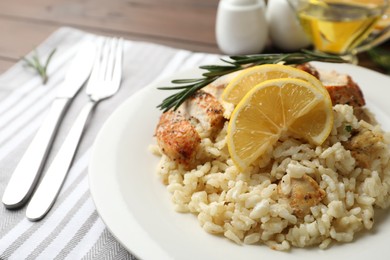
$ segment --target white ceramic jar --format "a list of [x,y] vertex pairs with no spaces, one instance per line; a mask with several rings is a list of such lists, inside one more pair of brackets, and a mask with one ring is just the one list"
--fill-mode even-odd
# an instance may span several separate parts
[[294,11],[288,2],[288,0],[268,0],[267,7],[266,16],[269,28],[270,38],[273,45],[283,50],[289,51],[293,51],[301,49],[309,46],[311,42],[303,30]]
[[216,26],[216,35],[217,43],[222,52],[229,55],[233,55],[254,54],[262,52],[266,45],[268,37],[268,28],[265,16],[265,5],[264,0],[220,0],[217,11]]

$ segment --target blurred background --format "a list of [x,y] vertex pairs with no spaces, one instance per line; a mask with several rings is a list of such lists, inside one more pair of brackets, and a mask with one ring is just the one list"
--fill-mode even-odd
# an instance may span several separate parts
[[[219,0],[0,0],[0,74],[6,70],[22,57],[32,50],[53,32],[61,26],[69,26],[97,34],[122,36],[126,39],[152,42],[195,51],[218,53],[223,53],[218,46],[215,31]],[[371,61],[365,53],[359,60],[361,65],[377,70],[383,70]],[[286,51],[272,45],[268,41],[262,52]],[[281,13],[279,17],[285,17]]]
[[147,41],[195,51],[212,52],[218,52],[215,38],[214,27],[218,0],[0,0],[0,74],[35,47],[53,32],[61,26],[70,26],[97,34],[122,36],[126,39]]

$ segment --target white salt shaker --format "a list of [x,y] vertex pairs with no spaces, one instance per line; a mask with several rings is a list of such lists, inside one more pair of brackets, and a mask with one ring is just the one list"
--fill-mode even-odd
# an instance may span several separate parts
[[289,51],[293,51],[298,50],[302,48],[308,47],[311,43],[310,39],[306,35],[298,20],[297,16],[287,0],[268,0],[267,6],[266,17],[268,23],[270,36],[273,45],[283,50]]
[[220,0],[217,11],[216,26],[216,37],[218,46],[225,54],[232,55],[254,54],[262,52],[267,42],[268,34],[268,28],[265,16],[265,5],[264,0]]

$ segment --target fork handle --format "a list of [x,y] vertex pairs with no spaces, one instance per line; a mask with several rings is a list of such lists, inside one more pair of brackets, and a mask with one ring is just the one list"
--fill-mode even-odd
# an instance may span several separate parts
[[49,111],[43,122],[14,171],[3,195],[2,201],[6,208],[12,209],[13,208],[17,208],[23,206],[29,199],[35,187],[40,176],[43,165],[49,151],[57,129],[66,109],[70,102],[70,99],[66,98],[56,98],[53,102]]
[[32,221],[36,221],[42,219],[50,209],[54,203],[60,191],[66,177],[75,154],[89,116],[94,107],[97,102],[89,101],[82,109],[80,113],[76,119],[63,143],[48,169],[27,207],[26,214],[27,218]]

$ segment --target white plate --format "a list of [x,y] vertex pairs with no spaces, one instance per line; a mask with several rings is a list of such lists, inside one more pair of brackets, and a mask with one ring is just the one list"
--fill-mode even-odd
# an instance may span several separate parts
[[[376,214],[376,222],[372,231],[359,235],[352,243],[335,245],[326,250],[321,250],[316,247],[309,249],[294,249],[289,252],[276,252],[263,245],[237,245],[225,238],[207,234],[199,225],[195,215],[175,212],[168,192],[155,173],[158,159],[148,151],[148,146],[154,142],[153,135],[157,121],[161,113],[156,107],[169,92],[155,89],[170,83],[168,79],[161,82],[153,83],[131,97],[113,113],[100,132],[95,142],[89,168],[90,190],[98,212],[111,232],[123,246],[141,259],[264,259],[313,259],[350,259],[390,259],[389,241],[390,231],[390,218],[385,214]],[[363,90],[368,106],[376,115],[378,120],[388,132],[390,128],[390,77],[356,66],[345,64],[334,64],[316,63],[317,66],[350,74]],[[196,69],[170,78],[191,78],[199,76],[200,71]]]

